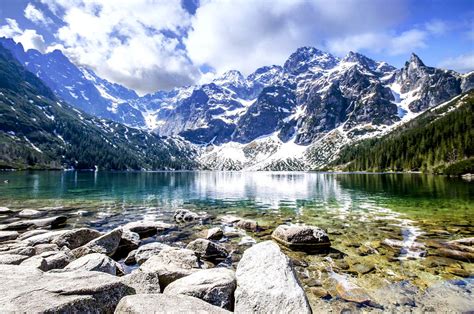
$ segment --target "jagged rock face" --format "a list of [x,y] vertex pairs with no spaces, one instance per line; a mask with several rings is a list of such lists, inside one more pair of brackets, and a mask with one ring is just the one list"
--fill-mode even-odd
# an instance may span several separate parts
[[463,93],[468,91],[474,88],[474,72],[470,72],[470,73],[464,75],[462,79],[461,85],[461,89]]
[[335,57],[328,53],[323,52],[315,48],[311,47],[303,47],[298,49],[295,53],[293,53],[285,63],[284,66],[285,71],[293,75],[298,75],[308,71],[314,72],[318,69],[328,69],[334,67],[337,63],[338,60]]
[[238,122],[237,127],[233,136],[233,140],[238,142],[245,143],[249,142],[260,136],[270,134],[279,128],[283,123],[285,118],[287,118],[295,107],[296,101],[294,93],[287,88],[278,86],[272,86],[264,89],[254,104],[250,106],[247,112],[242,116]]
[[417,55],[413,54],[410,59],[401,70],[396,77],[396,81],[400,83],[402,93],[417,90],[418,99],[414,100],[409,106],[412,111],[417,112],[427,109],[440,103],[444,102],[461,93],[461,79],[455,72],[438,69],[426,66]]

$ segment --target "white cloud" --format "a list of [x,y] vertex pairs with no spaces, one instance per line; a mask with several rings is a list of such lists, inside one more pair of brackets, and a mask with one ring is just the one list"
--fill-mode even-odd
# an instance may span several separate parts
[[440,35],[444,34],[448,30],[448,26],[444,21],[438,20],[433,20],[424,24],[427,31],[431,33],[436,35]]
[[29,3],[28,4],[24,10],[24,16],[31,21],[37,24],[41,24],[45,26],[52,25],[53,21],[43,13],[40,9],[36,8],[33,4]]
[[187,57],[178,39],[189,26],[190,16],[181,5],[179,1],[155,0],[75,0],[71,1],[59,0],[43,0],[44,4],[62,19],[65,25],[57,31],[56,36],[60,44],[64,46],[64,51],[74,62],[91,67],[100,75],[112,81],[120,83],[136,90],[141,93],[155,91],[159,89],[167,89],[180,85],[191,84],[198,80],[200,72]]
[[15,40],[15,42],[20,42],[23,46],[25,50],[31,49],[35,49],[41,52],[45,52],[46,46],[43,36],[37,33],[36,30],[28,29],[23,30],[19,26],[16,20],[8,18],[6,20],[7,24],[0,27],[0,37],[6,37],[11,38]]
[[365,48],[366,43],[360,44],[357,39],[371,42],[371,46],[384,44],[375,42],[374,36],[369,33],[375,29],[385,30],[391,28],[399,22],[404,13],[403,1],[356,1],[292,0],[256,1],[238,0],[228,1],[208,0],[202,2],[192,21],[192,28],[185,42],[190,58],[197,64],[206,64],[216,68],[218,73],[234,68],[249,73],[259,66],[269,64],[281,64],[297,47],[311,45],[324,49],[335,47],[331,42],[334,38],[350,41],[355,45]]
[[467,54],[456,56],[458,57],[448,58],[442,61],[437,65],[442,68],[451,69],[462,73],[469,72],[474,70],[474,53],[470,53],[472,54]]

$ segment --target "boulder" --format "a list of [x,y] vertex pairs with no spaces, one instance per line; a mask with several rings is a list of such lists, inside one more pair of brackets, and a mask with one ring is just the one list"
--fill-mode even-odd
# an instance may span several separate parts
[[84,271],[59,272],[59,273],[44,272],[32,267],[0,265],[0,285],[3,291],[0,295],[0,307],[3,312],[53,313],[77,313],[81,312],[94,313],[112,313],[121,299],[126,295],[134,293],[133,289],[121,282],[119,278],[105,273]]
[[39,244],[51,243],[52,242],[59,236],[68,231],[62,230],[58,231],[49,231],[45,233],[41,233],[36,235],[34,235],[23,240],[21,241],[23,241],[29,245],[35,246]]
[[25,243],[21,242],[10,242],[8,243],[2,243],[4,244],[0,246],[0,255],[7,254],[15,254],[22,255],[31,256],[35,255],[35,248]]
[[202,220],[208,217],[203,213],[199,213],[199,214],[186,209],[179,209],[175,211],[174,216],[173,216],[175,221],[179,223],[191,222],[197,220]]
[[35,246],[34,247],[35,251],[35,255],[39,255],[43,253],[48,252],[59,251],[59,247],[55,244],[50,244],[46,243],[44,244],[39,244]]
[[149,258],[145,263],[138,268],[144,272],[158,274],[161,289],[163,289],[172,282],[180,278],[187,276],[200,269],[200,263],[199,259],[193,251],[186,249],[182,249],[171,247],[163,249],[160,253]]
[[115,254],[118,258],[125,256],[131,251],[136,250],[139,246],[141,241],[140,240],[140,235],[137,233],[127,230],[123,230],[121,239],[120,240],[119,245]]
[[20,234],[16,231],[0,231],[0,242],[10,241],[11,240],[15,240],[19,235]]
[[234,301],[234,297],[233,297],[236,286],[235,272],[225,268],[212,268],[198,271],[190,275],[177,280],[169,284],[164,291],[164,294],[175,295],[187,295],[201,299],[209,303],[229,310],[233,310]]
[[12,254],[1,254],[0,257],[0,264],[2,265],[6,264],[7,265],[18,265],[25,260],[29,258],[30,257],[26,255]]
[[47,233],[52,231],[41,229],[35,229],[33,230],[27,231],[21,234],[18,238],[18,240],[25,240],[33,236],[34,236]]
[[230,215],[226,215],[219,217],[219,219],[223,224],[228,225],[232,225],[242,220],[241,218],[236,216]]
[[47,212],[35,210],[33,209],[24,209],[18,213],[18,216],[22,218],[38,218],[46,215],[47,213]]
[[12,212],[12,210],[6,207],[0,207],[0,214],[8,214]]
[[224,235],[224,234],[221,228],[217,227],[213,228],[212,228],[208,230],[207,229],[207,233],[206,238],[210,240],[220,240]]
[[116,262],[109,257],[103,254],[99,253],[91,253],[93,254],[88,254],[73,261],[67,265],[64,269],[67,270],[78,270],[97,271],[107,273],[112,275],[116,275],[117,271]]
[[170,247],[167,245],[162,243],[156,242],[152,242],[154,243],[149,243],[142,246],[137,249],[134,256],[135,260],[138,264],[142,264],[152,256],[157,255],[164,249]]
[[60,251],[58,252],[51,251],[49,252],[44,252],[39,255],[33,256],[25,260],[21,264],[21,266],[28,266],[37,268],[43,271],[48,271],[54,269],[62,269],[71,262],[73,258],[69,252]]
[[142,221],[135,221],[137,222],[132,222],[128,223],[121,228],[125,231],[129,231],[137,233],[140,235],[140,238],[144,238],[152,236],[156,234],[160,231],[164,231],[165,230],[170,229],[174,226],[173,225],[164,223],[162,222]]
[[245,251],[237,267],[236,275],[237,281],[237,287],[235,293],[235,313],[311,313],[311,309],[306,298],[306,296],[299,282],[296,277],[289,258],[282,253],[278,245],[271,241],[265,241],[255,245]]
[[137,269],[128,274],[122,277],[122,281],[127,285],[135,289],[136,294],[156,294],[161,292],[159,281],[159,277],[158,273],[149,272],[145,272],[140,269]]
[[329,238],[325,231],[317,227],[312,226],[286,225],[281,225],[276,228],[272,234],[272,238],[281,244],[293,250],[304,251],[309,252],[321,249],[329,248],[331,244],[330,243]]
[[88,228],[80,228],[66,231],[54,239],[52,242],[60,247],[65,246],[72,250],[73,249],[77,248],[86,244],[94,239],[99,238],[102,234],[95,230]]
[[132,250],[126,257],[124,260],[124,263],[127,265],[132,265],[136,263],[137,263],[136,260],[135,255],[137,251],[138,250]]
[[183,295],[171,296],[173,295],[155,294],[138,294],[125,297],[121,300],[116,309],[114,314],[130,314],[153,313],[173,314],[180,313],[202,313],[217,314],[232,313],[220,308],[212,305],[199,299]]
[[122,229],[116,229],[92,240],[86,244],[71,251],[76,258],[78,258],[88,254],[95,253],[100,253],[104,254],[108,256],[112,256],[116,251],[120,242],[122,234]]
[[221,245],[213,242],[206,239],[197,239],[187,244],[186,248],[191,250],[195,252],[201,259],[212,261],[221,260],[226,258],[229,254],[227,250]]
[[236,227],[247,231],[255,232],[259,230],[259,227],[257,222],[252,220],[240,220],[236,223]]

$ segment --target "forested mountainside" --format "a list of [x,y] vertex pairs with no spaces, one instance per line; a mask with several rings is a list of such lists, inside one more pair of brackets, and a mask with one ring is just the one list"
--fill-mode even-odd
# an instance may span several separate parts
[[341,151],[340,156],[332,165],[342,170],[353,171],[417,171],[452,174],[474,173],[474,91],[471,91],[435,108],[428,110],[416,118],[383,137],[364,140],[354,145],[347,146]]
[[186,142],[181,140],[160,138],[157,134],[135,129],[107,120],[96,118],[70,106],[62,100],[57,99],[52,90],[46,86],[43,82],[17,62],[10,52],[0,45],[0,168],[5,169],[15,168],[20,169],[30,168],[53,169],[69,168],[82,169],[95,169],[129,170],[152,169],[177,169],[196,168],[196,150]]

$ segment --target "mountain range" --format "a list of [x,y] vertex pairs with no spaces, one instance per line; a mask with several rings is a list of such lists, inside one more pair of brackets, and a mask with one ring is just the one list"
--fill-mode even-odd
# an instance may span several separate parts
[[[202,169],[225,170],[308,170],[325,168],[339,158],[341,149],[369,138],[379,138],[399,128],[426,111],[469,91],[474,87],[474,72],[466,74],[426,66],[414,53],[400,70],[384,62],[378,62],[358,53],[351,52],[342,59],[312,47],[300,47],[281,65],[264,66],[246,77],[237,71],[229,71],[207,84],[182,87],[141,96],[129,89],[101,78],[90,69],[77,66],[58,50],[44,54],[34,50],[24,51],[23,46],[3,37],[0,42],[26,69],[42,80],[55,97],[69,104],[94,119],[153,136],[159,141],[167,141],[192,152],[185,165]],[[149,161],[144,168],[150,169]]]

